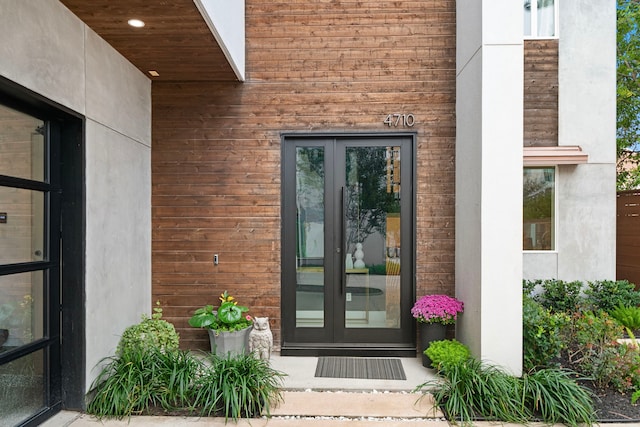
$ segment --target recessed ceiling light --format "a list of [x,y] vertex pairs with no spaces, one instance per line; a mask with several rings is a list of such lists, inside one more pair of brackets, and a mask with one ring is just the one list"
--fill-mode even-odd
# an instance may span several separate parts
[[129,21],[128,19],[128,24],[133,27],[140,28],[145,26],[145,23],[142,21],[138,19],[130,19]]
[[159,75],[159,73],[155,70],[149,70],[148,72],[151,76],[156,77],[160,76]]

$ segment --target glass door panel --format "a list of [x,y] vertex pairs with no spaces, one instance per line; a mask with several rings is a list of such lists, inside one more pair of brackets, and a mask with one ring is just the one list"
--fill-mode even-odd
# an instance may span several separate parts
[[345,166],[345,199],[344,204],[346,249],[345,266],[346,292],[345,297],[345,328],[398,328],[400,324],[399,314],[400,244],[400,188],[400,147],[388,146],[376,146],[374,147],[346,147]]
[[325,326],[324,318],[325,288],[324,236],[325,232],[324,221],[325,212],[324,195],[325,180],[324,175],[324,149],[320,147],[297,147],[296,152],[295,197],[296,207],[296,327],[311,328],[321,328]]
[[36,419],[59,403],[60,369],[59,358],[60,296],[59,292],[60,268],[60,207],[61,193],[59,175],[59,144],[52,144],[52,140],[59,142],[59,126],[1,105],[0,106],[0,217],[0,418],[11,426],[23,423],[35,423]]
[[43,312],[43,271],[39,271],[0,276],[0,353],[27,344],[44,336]]
[[40,350],[0,366],[0,410],[1,418],[0,425],[7,426],[15,426],[45,406],[45,381],[44,350]]
[[44,247],[45,195],[40,191],[0,186],[0,201],[5,209],[6,221],[0,229],[2,240],[0,244],[0,264],[7,264],[37,261],[42,260]]

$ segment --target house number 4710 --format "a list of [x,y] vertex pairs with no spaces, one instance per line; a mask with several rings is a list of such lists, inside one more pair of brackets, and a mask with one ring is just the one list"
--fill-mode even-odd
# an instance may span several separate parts
[[410,113],[408,114],[392,113],[394,114],[388,114],[383,122],[383,123],[388,125],[390,127],[411,127],[414,125],[415,121],[414,115]]

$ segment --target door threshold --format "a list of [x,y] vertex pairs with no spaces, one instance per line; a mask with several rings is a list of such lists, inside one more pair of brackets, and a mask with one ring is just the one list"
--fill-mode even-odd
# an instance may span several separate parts
[[367,344],[318,344],[292,343],[283,345],[280,350],[280,356],[342,356],[365,357],[416,357],[417,351],[415,345],[407,345]]

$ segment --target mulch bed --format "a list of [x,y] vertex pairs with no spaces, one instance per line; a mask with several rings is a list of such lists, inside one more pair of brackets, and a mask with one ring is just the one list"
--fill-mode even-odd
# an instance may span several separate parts
[[601,389],[594,387],[590,381],[582,381],[581,384],[591,390],[594,394],[593,404],[596,411],[596,415],[599,422],[629,422],[633,421],[640,422],[640,404],[631,404],[631,396],[628,394],[624,394],[612,389]]

